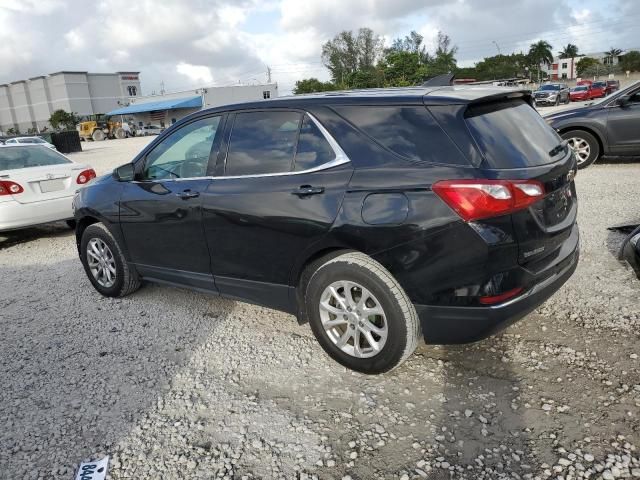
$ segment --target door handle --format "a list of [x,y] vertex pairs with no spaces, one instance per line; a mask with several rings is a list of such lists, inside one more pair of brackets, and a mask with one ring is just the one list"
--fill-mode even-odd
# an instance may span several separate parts
[[325,189],[324,187],[316,187],[309,185],[302,185],[297,189],[290,193],[301,198],[308,196],[324,193]]
[[185,200],[199,197],[199,192],[195,191],[187,190],[182,191],[184,192],[176,193],[177,197],[178,195],[181,199]]

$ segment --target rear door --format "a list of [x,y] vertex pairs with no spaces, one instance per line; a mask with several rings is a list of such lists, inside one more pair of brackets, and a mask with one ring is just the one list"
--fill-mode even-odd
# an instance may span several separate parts
[[467,125],[484,158],[480,166],[483,178],[493,178],[515,180],[536,180],[544,184],[545,198],[526,209],[512,214],[514,230],[519,247],[519,263],[532,266],[548,257],[554,257],[572,232],[577,215],[577,204],[574,178],[576,171],[576,163],[572,152],[534,109],[522,100],[516,100],[470,106],[465,115]]
[[34,145],[25,146],[3,147],[0,153],[0,179],[10,180],[21,185],[24,191],[11,197],[19,203],[31,203],[73,196],[78,187],[77,178],[86,167],[74,163],[62,155],[44,146]]
[[211,267],[220,293],[236,296],[258,303],[288,310],[288,281],[295,260],[326,233],[337,215],[353,170],[344,153],[312,117],[300,111],[271,109],[263,111],[247,111],[234,114],[228,120],[224,146],[219,157],[217,174],[203,194],[204,229],[211,256]]

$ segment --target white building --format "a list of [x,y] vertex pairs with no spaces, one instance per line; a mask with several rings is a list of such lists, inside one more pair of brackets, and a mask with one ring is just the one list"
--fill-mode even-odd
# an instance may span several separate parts
[[254,101],[272,98],[276,98],[278,94],[277,83],[256,85],[238,85],[223,87],[207,87],[191,90],[157,95],[141,96],[129,99],[128,104],[116,109],[107,112],[108,115],[122,116],[122,120],[133,123],[137,126],[152,125],[167,127],[192,113],[202,109],[216,107],[224,105]]
[[47,75],[34,77],[27,80],[21,80],[6,84],[0,85],[0,132],[14,128],[25,134],[30,128],[40,130],[49,126],[49,118],[54,111],[61,109],[81,116],[104,113],[113,109],[130,97],[137,96],[140,92],[139,72],[91,73],[80,71],[62,71]]
[[560,59],[559,57],[555,57],[551,65],[542,65],[540,70],[547,74],[551,80],[560,80],[565,79],[569,80],[578,78],[577,69],[577,64],[582,58],[587,57],[598,60],[603,65],[616,65],[621,61],[621,57],[630,50],[639,50],[637,49],[630,49],[615,56],[610,56],[603,52],[591,53],[577,57]]

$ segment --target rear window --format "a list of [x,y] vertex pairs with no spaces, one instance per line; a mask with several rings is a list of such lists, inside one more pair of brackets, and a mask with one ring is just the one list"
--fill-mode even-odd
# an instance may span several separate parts
[[0,147],[0,171],[52,165],[66,164],[71,162],[61,155],[46,147],[42,146],[25,146],[7,147]]
[[465,115],[468,127],[489,167],[503,169],[537,166],[552,163],[558,159],[548,153],[561,143],[560,137],[555,132],[532,107],[522,100],[494,103],[469,107]]
[[338,106],[334,109],[359,129],[392,152],[411,161],[415,161],[446,164],[469,165],[468,161],[453,144],[426,108],[421,106]]

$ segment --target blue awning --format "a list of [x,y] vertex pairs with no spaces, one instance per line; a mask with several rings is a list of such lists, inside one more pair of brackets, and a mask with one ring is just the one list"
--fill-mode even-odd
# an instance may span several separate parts
[[120,108],[107,113],[107,115],[119,115],[139,113],[163,110],[191,108],[202,108],[202,100],[201,96],[194,96],[192,97],[180,98],[160,101],[136,104],[132,104],[126,107]]

